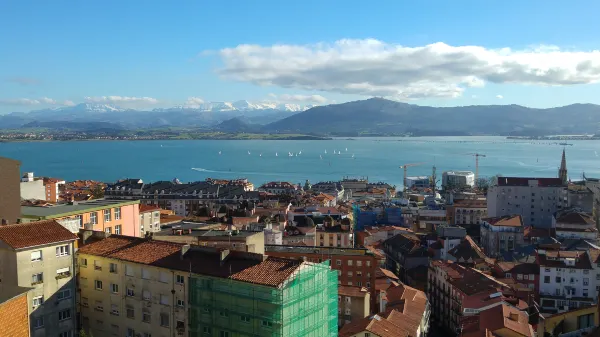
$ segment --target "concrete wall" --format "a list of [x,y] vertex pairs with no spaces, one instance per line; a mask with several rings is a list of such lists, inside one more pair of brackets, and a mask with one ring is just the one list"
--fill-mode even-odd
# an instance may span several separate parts
[[20,180],[20,162],[11,159],[0,157],[0,224],[3,218],[9,223],[16,223],[17,219],[20,218],[20,188],[19,184]]
[[46,200],[46,196],[45,189],[43,182],[43,180],[33,180],[35,181],[20,182],[20,194],[21,198],[27,200],[31,199],[42,200]]
[[152,233],[160,231],[160,211],[153,211],[149,212],[139,213],[140,227],[139,232],[142,237],[147,231]]

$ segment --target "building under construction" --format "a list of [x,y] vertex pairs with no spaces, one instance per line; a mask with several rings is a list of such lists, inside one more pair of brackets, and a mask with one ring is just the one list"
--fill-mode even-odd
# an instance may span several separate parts
[[399,226],[403,226],[404,224],[401,208],[391,203],[381,203],[377,205],[363,205],[353,204],[353,211],[354,227],[355,231],[363,231],[365,227],[376,226],[380,224]]

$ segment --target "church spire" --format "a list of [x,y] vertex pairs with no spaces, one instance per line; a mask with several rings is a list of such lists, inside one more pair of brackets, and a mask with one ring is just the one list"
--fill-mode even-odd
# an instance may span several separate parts
[[559,178],[561,179],[564,185],[567,185],[568,178],[567,173],[566,158],[565,149],[563,148],[561,163],[558,173]]

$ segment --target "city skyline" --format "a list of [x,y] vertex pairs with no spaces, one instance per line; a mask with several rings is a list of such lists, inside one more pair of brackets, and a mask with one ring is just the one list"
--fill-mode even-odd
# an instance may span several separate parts
[[494,7],[476,1],[467,1],[457,5],[435,0],[425,5],[387,2],[368,7],[363,2],[305,2],[297,4],[268,1],[246,4],[214,2],[170,4],[133,2],[126,4],[108,1],[101,4],[84,3],[73,5],[39,2],[35,7],[13,2],[0,5],[0,29],[12,33],[0,36],[0,44],[10,47],[0,57],[0,114],[72,105],[84,102],[112,104],[126,108],[144,109],[197,104],[202,102],[243,100],[316,105],[347,102],[376,96],[420,105],[449,106],[489,104],[518,104],[531,107],[547,107],[581,103],[599,103],[600,53],[594,33],[600,25],[593,17],[600,4],[592,2],[573,4],[533,1],[526,4],[510,1]]

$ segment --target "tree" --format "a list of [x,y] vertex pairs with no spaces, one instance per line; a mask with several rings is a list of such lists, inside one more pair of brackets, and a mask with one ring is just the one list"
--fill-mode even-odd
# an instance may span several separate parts
[[90,189],[90,192],[94,200],[95,199],[99,199],[104,198],[104,187],[99,184],[96,185]]
[[85,330],[82,328],[79,332],[79,337],[93,337],[92,333],[87,334]]
[[480,177],[476,180],[475,185],[475,187],[479,190],[484,192],[488,192],[487,191],[490,185],[490,180],[482,177]]

